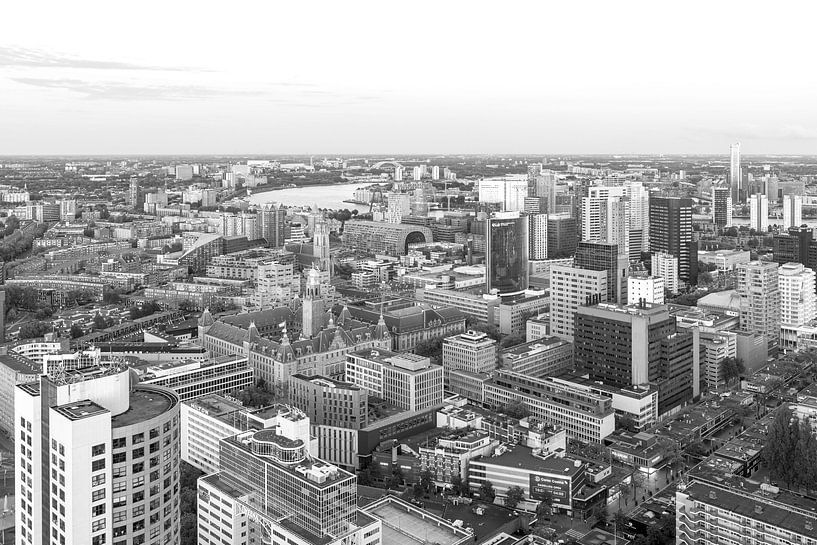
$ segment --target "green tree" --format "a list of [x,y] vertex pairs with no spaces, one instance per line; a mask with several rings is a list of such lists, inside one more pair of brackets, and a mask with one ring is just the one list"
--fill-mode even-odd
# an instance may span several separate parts
[[432,363],[438,364],[442,364],[442,349],[443,337],[438,337],[421,341],[415,346],[414,352],[418,355],[428,357],[432,360]]
[[746,370],[742,359],[732,357],[728,357],[721,361],[721,370],[725,380],[729,383],[739,378]]
[[520,486],[510,486],[506,493],[505,504],[508,508],[514,509],[520,502],[524,500],[524,491]]
[[763,461],[769,469],[772,478],[784,481],[789,487],[797,481],[797,472],[799,465],[795,458],[797,454],[797,447],[799,440],[799,423],[786,404],[778,408],[773,421],[769,428],[766,441],[761,454]]
[[547,491],[543,491],[540,496],[539,503],[536,508],[536,516],[539,518],[550,515],[552,511],[553,497],[551,493]]
[[426,490],[420,482],[413,484],[412,490],[412,494],[415,499],[420,499],[426,494]]
[[78,338],[84,335],[84,331],[80,325],[76,324],[72,324],[72,325],[69,332],[71,338],[74,339]]
[[524,334],[520,333],[515,333],[506,336],[501,339],[500,344],[500,348],[503,349],[510,348],[516,346],[525,342],[526,338]]
[[94,330],[101,330],[107,328],[108,326],[107,320],[100,314],[96,313],[93,319]]
[[502,409],[504,413],[513,418],[521,419],[529,416],[530,412],[527,406],[519,399],[515,399],[506,404]]
[[42,322],[36,321],[28,322],[21,325],[19,332],[19,339],[29,339],[42,337],[49,330],[49,326]]
[[496,496],[496,494],[492,482],[488,480],[484,480],[480,485],[478,490],[480,498],[485,501],[492,504]]
[[430,470],[426,469],[421,472],[420,479],[420,483],[422,487],[426,492],[430,494],[434,491],[435,485],[433,476]]
[[468,494],[468,488],[467,483],[464,482],[460,475],[453,475],[451,482],[451,489],[453,493],[457,495],[464,496]]

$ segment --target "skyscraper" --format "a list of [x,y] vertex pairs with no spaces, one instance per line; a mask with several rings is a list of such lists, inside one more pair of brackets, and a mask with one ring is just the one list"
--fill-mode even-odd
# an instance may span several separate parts
[[783,228],[786,229],[793,227],[799,227],[802,223],[802,196],[788,194],[783,196]]
[[607,275],[607,293],[606,302],[626,302],[627,298],[626,294],[628,261],[627,256],[621,254],[616,244],[605,242],[589,242],[583,241],[578,243],[574,260],[574,267],[582,269],[597,271],[605,271]]
[[280,204],[272,203],[266,203],[258,213],[259,225],[261,238],[265,239],[269,247],[279,247],[284,244],[285,236],[285,225],[286,211]]
[[797,349],[797,329],[809,323],[817,317],[817,296],[815,292],[815,272],[799,263],[785,263],[778,268],[778,287],[780,295],[780,347],[786,349]]
[[565,257],[572,255],[575,251],[577,243],[578,236],[576,219],[566,215],[548,215],[548,221],[547,234],[548,240],[547,244],[548,258]]
[[752,261],[748,263],[741,263],[737,265],[738,277],[737,292],[740,297],[740,315],[741,329],[748,332],[762,334],[770,341],[776,339],[779,333],[780,309],[780,297],[778,281],[778,264],[771,262]]
[[730,146],[730,162],[729,181],[732,193],[733,202],[739,203],[744,202],[745,195],[742,180],[741,164],[740,145],[738,142]]
[[545,260],[548,256],[548,235],[547,231],[548,223],[548,215],[543,213],[527,214],[529,224],[528,228],[529,238],[529,260]]
[[15,436],[19,442],[19,456],[16,463],[17,488],[15,513],[18,544],[35,545],[59,543],[100,545],[108,543],[179,543],[179,487],[180,451],[179,426],[180,404],[178,395],[169,389],[138,384],[127,368],[110,367],[85,369],[42,376],[40,381],[17,386],[15,390]]
[[697,284],[697,242],[693,237],[692,221],[693,203],[691,199],[681,198],[653,197],[650,201],[650,249],[652,253],[667,253],[678,259],[678,276],[680,280],[690,284]]
[[607,301],[607,271],[598,271],[562,266],[552,266],[551,271],[551,334],[568,341],[573,341],[574,317],[577,308],[586,305]]
[[673,294],[679,293],[680,287],[680,282],[678,274],[678,258],[670,254],[660,252],[652,254],[651,258],[652,272],[653,276],[659,277],[663,279],[666,290]]
[[143,202],[141,199],[142,195],[138,178],[133,177],[130,179],[129,190],[129,199],[131,207],[136,210],[141,211],[142,206]]
[[528,221],[526,217],[522,217],[516,212],[505,212],[496,214],[486,220],[486,269],[487,291],[497,290],[502,295],[520,293],[528,288],[528,251],[529,247],[528,230]]
[[766,195],[758,193],[753,195],[749,198],[750,210],[750,229],[754,229],[757,233],[764,233],[768,231],[768,199]]
[[712,209],[713,223],[718,227],[723,228],[732,226],[733,203],[730,188],[726,187],[712,187]]

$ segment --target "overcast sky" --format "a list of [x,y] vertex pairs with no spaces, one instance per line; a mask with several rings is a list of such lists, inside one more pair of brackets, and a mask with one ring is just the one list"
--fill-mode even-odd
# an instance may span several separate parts
[[724,153],[732,141],[741,141],[743,153],[817,154],[817,87],[815,15],[811,2],[595,2],[351,1],[184,2],[176,0],[130,2],[28,1],[4,2],[0,35],[0,154],[223,154],[576,153]]

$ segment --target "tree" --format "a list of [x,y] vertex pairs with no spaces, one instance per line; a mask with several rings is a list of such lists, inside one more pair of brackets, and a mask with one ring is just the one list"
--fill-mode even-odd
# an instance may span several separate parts
[[71,339],[75,339],[84,335],[84,331],[80,325],[76,324],[72,324],[72,325],[69,332]]
[[[799,424],[788,406],[784,404],[778,408],[773,421],[769,428],[767,435],[767,440],[764,445],[761,455],[765,464],[769,469],[772,478],[783,480],[789,486],[797,481],[797,469],[799,465],[795,458],[797,454],[797,447],[799,440]],[[796,428],[796,433],[792,430]]]
[[617,427],[625,430],[629,432],[637,432],[637,425],[636,421],[632,418],[628,416],[620,416],[618,419]]
[[608,510],[606,504],[602,504],[596,512],[596,516],[598,523],[599,523],[605,526],[610,523],[610,515]]
[[698,283],[701,285],[710,285],[713,281],[713,275],[709,272],[705,271],[698,274]]
[[487,479],[480,484],[479,489],[479,495],[481,499],[489,503],[493,503],[496,495],[492,482]]
[[614,515],[613,520],[615,524],[615,531],[618,536],[622,533],[622,529],[626,527],[629,523],[629,518],[625,514],[618,510]]
[[506,404],[502,409],[504,413],[513,418],[521,419],[529,416],[530,412],[527,406],[519,399],[515,399]]
[[505,505],[510,508],[513,509],[522,501],[524,500],[524,490],[516,485],[511,487],[506,491]]
[[96,313],[93,319],[94,330],[101,330],[107,328],[108,324],[105,318],[98,313]]
[[525,335],[520,333],[515,333],[505,336],[500,342],[500,348],[503,349],[508,348],[524,343],[526,339]]
[[460,475],[453,475],[451,482],[451,489],[454,494],[462,496],[468,494],[468,487],[466,483],[465,484]]
[[645,481],[645,477],[638,467],[634,464],[632,467],[633,471],[631,478],[632,487],[633,487],[634,500],[638,499],[637,498],[637,493],[638,489],[644,485]]
[[49,330],[49,326],[42,322],[37,321],[33,321],[22,324],[19,331],[19,339],[29,339],[42,337]]
[[540,496],[539,503],[536,508],[536,516],[539,518],[550,515],[553,501],[553,497],[551,493],[547,491],[543,491]]
[[817,489],[817,439],[815,438],[814,431],[808,418],[805,418],[800,422],[799,437],[795,455],[795,460],[797,464],[796,473],[798,477],[799,485],[804,487],[809,491]]
[[421,472],[419,485],[420,484],[424,491],[430,494],[434,491],[435,486],[433,476],[430,470],[426,469]]
[[412,494],[415,499],[420,499],[425,495],[426,491],[425,487],[419,482],[414,484],[412,488]]
[[431,358],[433,364],[441,364],[442,356],[442,348],[443,336],[434,338],[418,342],[413,351],[418,355]]
[[742,359],[739,358],[729,357],[721,361],[721,370],[725,380],[728,383],[739,378],[746,370]]

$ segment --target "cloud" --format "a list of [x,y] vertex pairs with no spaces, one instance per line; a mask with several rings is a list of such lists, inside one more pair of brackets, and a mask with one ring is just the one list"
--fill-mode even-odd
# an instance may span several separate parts
[[105,70],[129,70],[152,71],[202,71],[197,69],[186,67],[171,67],[130,63],[126,62],[86,59],[33,49],[0,46],[0,66],[11,67],[40,68],[67,68]]
[[121,82],[93,82],[70,78],[53,78],[13,77],[9,79],[17,83],[48,89],[63,90],[79,94],[85,99],[119,101],[159,100],[164,101],[184,101],[209,100],[223,98],[255,98],[269,102],[298,106],[316,107],[328,105],[347,104],[359,104],[379,100],[379,97],[372,95],[348,95],[315,88],[310,84],[278,83],[267,84],[250,89],[223,88],[212,86],[193,84],[178,85],[174,84],[148,84]]
[[817,140],[817,128],[813,128],[790,124],[775,126],[763,126],[755,124],[740,124],[731,129],[727,128],[696,127],[687,129],[688,132],[726,137],[737,141],[746,140],[773,140],[792,141]]

